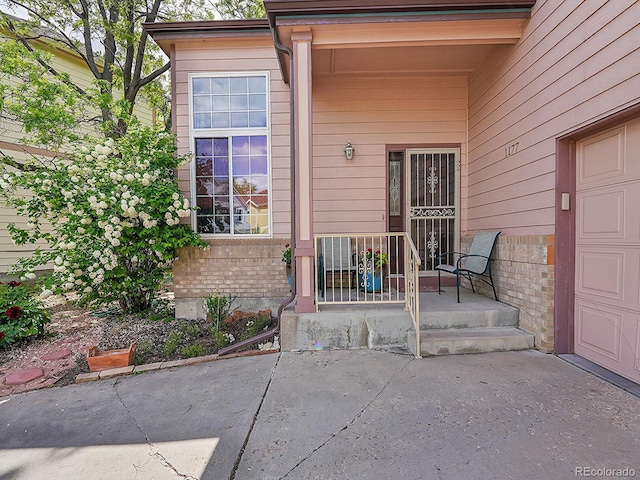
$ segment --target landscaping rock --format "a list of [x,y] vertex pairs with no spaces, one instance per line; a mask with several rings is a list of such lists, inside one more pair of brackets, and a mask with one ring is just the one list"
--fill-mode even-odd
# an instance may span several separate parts
[[72,351],[68,348],[52,352],[42,356],[42,360],[47,361],[54,361],[62,359],[67,357],[71,355]]
[[18,371],[11,374],[7,375],[5,379],[5,383],[9,385],[14,385],[25,384],[40,377],[44,376],[44,371],[40,368],[32,368]]

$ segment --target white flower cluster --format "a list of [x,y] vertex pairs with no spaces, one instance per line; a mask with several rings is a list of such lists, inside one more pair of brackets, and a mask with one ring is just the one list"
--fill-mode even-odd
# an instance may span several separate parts
[[180,196],[177,192],[172,195],[172,199],[174,200],[173,204],[168,207],[169,211],[165,213],[165,220],[168,225],[176,225],[180,222],[179,218],[186,217],[190,216],[189,202],[186,198],[180,201]]
[[14,176],[8,173],[4,173],[0,179],[0,188],[4,189],[8,189],[9,188],[15,183],[15,179]]
[[[174,251],[166,246],[173,241],[167,234],[165,225],[178,225],[181,218],[191,216],[190,202],[177,192],[168,198],[157,195],[173,181],[170,174],[173,164],[168,169],[165,161],[156,163],[156,157],[147,155],[148,145],[127,143],[118,151],[116,141],[109,139],[94,146],[81,146],[67,155],[61,155],[42,163],[51,167],[22,173],[0,168],[0,196],[9,199],[21,188],[33,191],[33,198],[23,203],[22,212],[29,217],[25,231],[30,230],[35,238],[45,238],[39,231],[39,219],[46,219],[49,224],[45,239],[51,248],[46,258],[53,254],[53,285],[42,291],[39,298],[45,299],[60,290],[104,298],[127,287],[126,278],[132,283],[143,280],[149,282],[136,270],[142,265],[152,264],[158,272],[169,268],[174,260]],[[131,256],[131,251],[135,245],[143,245],[139,254]],[[160,224],[165,230],[144,233],[140,230],[157,228]],[[26,268],[25,278],[32,278],[33,273]],[[32,212],[37,212],[32,221]]]
[[118,153],[113,139],[109,138],[102,144],[97,144],[92,151],[86,146],[80,147],[80,153],[84,155],[84,159],[89,162],[96,162],[101,165],[104,165],[109,155]]

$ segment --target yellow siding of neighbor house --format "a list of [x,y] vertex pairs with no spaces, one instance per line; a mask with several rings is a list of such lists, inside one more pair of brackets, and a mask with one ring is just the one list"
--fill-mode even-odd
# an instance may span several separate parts
[[[313,97],[314,226],[317,233],[379,232],[386,231],[386,176],[387,172],[386,145],[459,144],[461,148],[461,161],[465,165],[466,147],[467,92],[467,76],[391,76],[324,77],[314,78]],[[347,161],[342,150],[349,139],[355,149],[354,159]],[[465,198],[463,177],[462,197]]]
[[[26,219],[19,216],[14,209],[0,207],[0,273],[8,272],[20,257],[29,256],[35,249],[35,245],[24,245],[20,246],[14,245],[7,229],[8,223],[14,223],[21,227],[26,227]],[[70,53],[57,49],[47,49],[53,54],[52,65],[58,71],[68,73],[74,83],[83,88],[90,86],[93,79],[93,76],[84,63]],[[24,147],[18,143],[26,135],[21,125],[0,116],[0,151],[19,160],[25,160],[30,157],[24,152]],[[152,111],[145,103],[141,97],[135,109],[135,113],[142,123],[150,125],[152,121]],[[45,247],[45,243],[40,243],[36,246]]]
[[[177,128],[177,141],[180,154],[192,153],[189,134],[189,74],[198,73],[270,72],[270,97],[271,163],[272,183],[271,192],[273,237],[289,237],[290,225],[290,205],[289,120],[289,89],[282,79],[271,37],[255,39],[226,40],[218,45],[214,40],[204,45],[200,42],[192,43],[177,43],[175,53],[174,92],[176,96],[175,117]],[[186,195],[190,196],[190,164],[186,164],[178,173],[180,188]]]
[[554,232],[555,212],[555,139],[640,101],[640,25],[640,2],[633,0],[567,2],[560,0],[537,0],[531,18],[524,26],[522,39],[515,45],[499,47],[483,64],[484,68],[473,72],[469,81],[469,107],[468,226],[470,231],[499,228],[504,235],[550,234]]

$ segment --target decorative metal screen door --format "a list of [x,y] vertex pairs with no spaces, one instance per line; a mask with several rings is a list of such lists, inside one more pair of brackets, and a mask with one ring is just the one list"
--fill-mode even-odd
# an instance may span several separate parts
[[459,235],[459,209],[458,205],[459,177],[459,149],[422,149],[406,151],[410,163],[407,169],[407,229],[417,249],[422,262],[420,274],[428,274],[435,271],[435,267],[438,263],[438,255],[445,252],[458,251]]

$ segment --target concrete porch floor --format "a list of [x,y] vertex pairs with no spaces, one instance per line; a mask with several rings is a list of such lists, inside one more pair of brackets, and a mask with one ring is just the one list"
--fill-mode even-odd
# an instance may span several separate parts
[[[346,304],[323,304],[317,313],[297,314],[290,310],[283,312],[281,327],[281,343],[283,351],[296,351],[330,349],[353,349],[366,348],[379,349],[392,348],[407,349],[414,342],[408,341],[408,336],[413,330],[413,324],[403,304],[359,304],[354,302]],[[518,312],[516,308],[461,288],[461,302],[457,304],[455,287],[448,287],[440,295],[436,292],[420,292],[420,327],[422,335],[437,331],[439,335],[452,328],[459,332],[465,329],[467,336],[472,329],[481,330],[491,330],[493,334],[499,329],[517,330]],[[532,338],[529,345],[525,348],[534,347]],[[438,354],[427,350],[426,355]],[[467,352],[476,350],[467,348]]]

